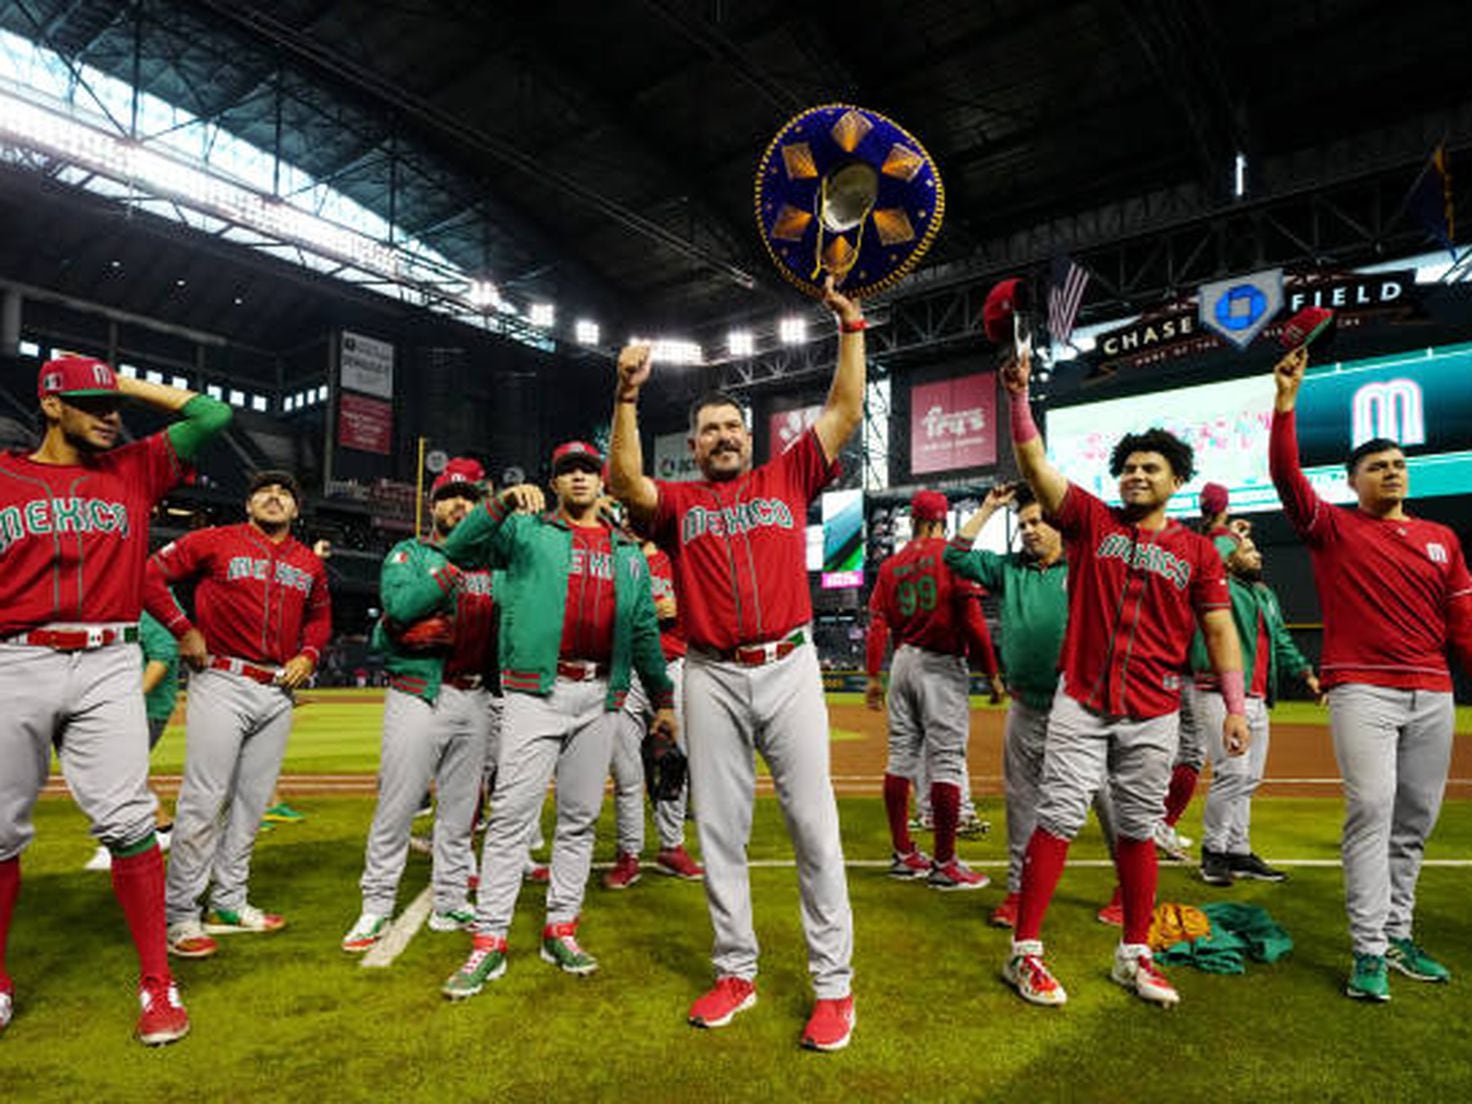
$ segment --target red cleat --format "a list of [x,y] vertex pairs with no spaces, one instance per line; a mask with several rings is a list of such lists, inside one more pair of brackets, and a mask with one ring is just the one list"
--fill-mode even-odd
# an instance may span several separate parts
[[848,1045],[856,1020],[852,995],[839,999],[819,999],[804,1031],[801,1042],[805,1048],[822,1051],[834,1051],[842,1049]]
[[703,880],[705,870],[689,856],[683,845],[674,848],[661,849],[656,856],[656,865],[663,873],[686,880]]
[[151,1046],[165,1045],[176,1041],[188,1034],[190,1027],[189,1017],[179,997],[177,988],[172,979],[144,978],[140,985],[139,994],[141,1013],[137,1022],[136,1035],[141,1043]]
[[1119,927],[1123,927],[1124,919],[1120,887],[1116,886],[1109,902],[1097,912],[1096,917],[1099,922],[1108,925]]
[[718,1028],[728,1025],[737,1014],[754,1006],[757,1000],[754,984],[749,980],[733,976],[718,978],[713,988],[692,1004],[687,1021],[694,1026],[705,1028]]
[[602,883],[605,888],[612,890],[627,889],[641,878],[639,860],[636,855],[629,853],[618,853],[614,866],[603,876]]
[[1020,893],[1008,893],[1004,899],[989,916],[989,923],[994,927],[1010,929],[1015,928],[1020,897]]

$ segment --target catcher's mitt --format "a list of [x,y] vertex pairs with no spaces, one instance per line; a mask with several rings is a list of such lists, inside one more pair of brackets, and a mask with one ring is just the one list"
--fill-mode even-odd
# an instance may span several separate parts
[[412,651],[427,651],[446,648],[453,644],[454,626],[452,618],[442,615],[435,615],[406,626],[389,625],[389,636],[402,648]]
[[683,790],[688,774],[688,762],[685,754],[674,741],[664,735],[651,733],[644,739],[641,748],[647,792],[651,800],[656,802],[676,800]]

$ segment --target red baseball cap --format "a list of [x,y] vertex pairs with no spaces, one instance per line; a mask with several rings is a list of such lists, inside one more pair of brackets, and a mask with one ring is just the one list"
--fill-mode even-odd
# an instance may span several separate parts
[[947,518],[949,509],[948,499],[944,493],[927,489],[916,492],[911,499],[911,516],[913,521],[942,521]]
[[987,339],[996,344],[1011,344],[1014,339],[1014,314],[1020,310],[1027,310],[1029,296],[1025,281],[1020,278],[1010,278],[995,285],[988,294],[983,304],[983,324]]
[[1306,306],[1294,314],[1284,323],[1279,335],[1279,342],[1282,347],[1289,350],[1307,346],[1324,335],[1333,323],[1335,318],[1334,312],[1330,309],[1316,306]]
[[79,356],[66,356],[48,361],[41,366],[37,381],[38,399],[53,395],[65,397],[98,397],[118,395],[117,378],[111,366],[101,360]]
[[1215,515],[1228,509],[1229,503],[1229,489],[1221,484],[1212,482],[1204,485],[1200,493],[1199,499],[1202,512],[1206,515]]
[[602,454],[592,445],[584,441],[574,440],[559,445],[552,454],[552,471],[554,476],[570,468],[579,466],[596,473],[602,473],[604,462]]
[[484,468],[477,460],[467,457],[457,457],[449,460],[443,469],[435,478],[431,486],[431,499],[439,497],[441,491],[447,488],[470,488],[475,492],[471,497],[480,497],[485,476]]

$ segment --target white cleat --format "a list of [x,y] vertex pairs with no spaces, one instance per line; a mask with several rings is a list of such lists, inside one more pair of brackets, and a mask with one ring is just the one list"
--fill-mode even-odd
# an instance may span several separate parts
[[1181,1001],[1177,990],[1153,962],[1153,958],[1148,949],[1128,947],[1120,945],[1116,950],[1111,979],[1146,1002],[1168,1007],[1175,1007]]

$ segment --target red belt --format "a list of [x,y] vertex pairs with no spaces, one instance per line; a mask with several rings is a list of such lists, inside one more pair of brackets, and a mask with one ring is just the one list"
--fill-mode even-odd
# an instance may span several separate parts
[[737,646],[717,654],[724,660],[750,667],[763,666],[784,658],[805,643],[806,639],[802,631],[798,630],[782,640]]
[[121,643],[136,643],[138,639],[137,625],[109,624],[62,629],[37,629],[7,638],[4,643],[44,647],[59,651],[89,650]]
[[557,676],[575,681],[590,681],[594,679],[607,677],[610,665],[587,660],[573,659],[559,659],[557,665]]
[[466,674],[454,676],[446,676],[444,682],[454,688],[461,690],[476,690],[482,688],[485,678],[480,674]]
[[242,660],[229,657],[211,657],[208,664],[210,669],[221,670],[240,675],[265,685],[275,685],[281,672],[275,668],[265,667]]

